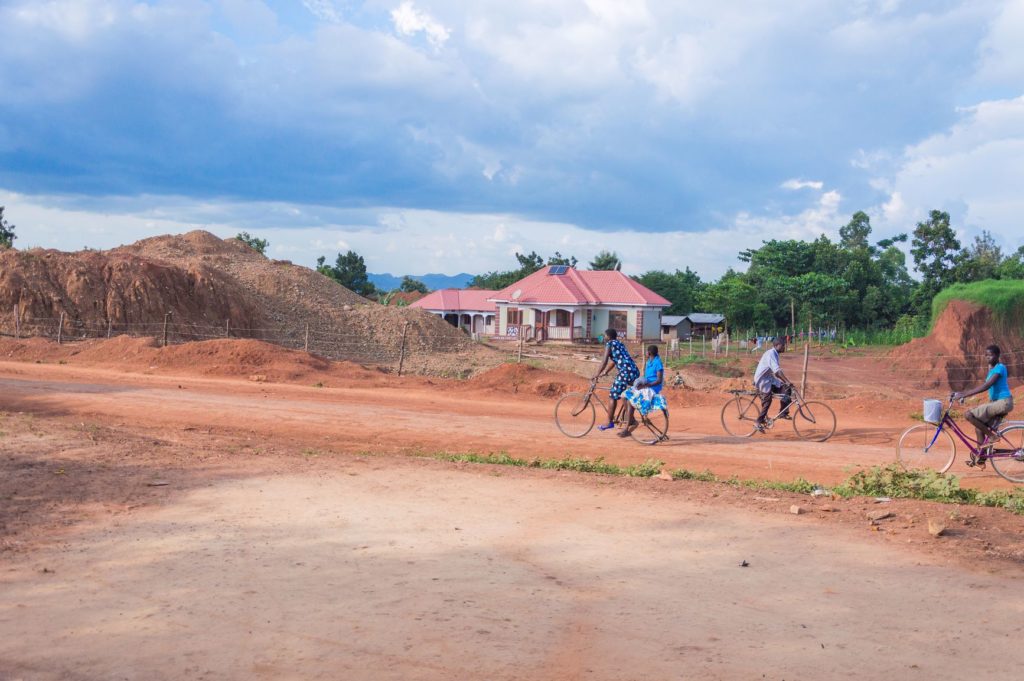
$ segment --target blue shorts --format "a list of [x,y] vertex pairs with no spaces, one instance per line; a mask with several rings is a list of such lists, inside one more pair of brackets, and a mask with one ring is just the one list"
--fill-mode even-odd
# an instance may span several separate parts
[[615,400],[620,398],[625,390],[630,387],[633,382],[639,377],[639,370],[624,372],[620,371],[617,375],[610,388],[610,399]]

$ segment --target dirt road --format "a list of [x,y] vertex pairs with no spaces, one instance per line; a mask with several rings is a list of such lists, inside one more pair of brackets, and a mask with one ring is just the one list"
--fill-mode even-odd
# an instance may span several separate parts
[[[613,463],[638,463],[653,457],[665,462],[668,469],[710,470],[719,475],[790,480],[800,476],[822,484],[837,483],[858,467],[890,463],[895,459],[895,437],[909,422],[906,413],[869,412],[835,401],[839,425],[837,433],[828,443],[801,442],[784,422],[770,435],[747,439],[725,436],[719,421],[720,403],[673,409],[670,423],[671,441],[650,448],[595,430],[583,439],[568,439],[554,427],[553,400],[530,395],[493,395],[426,386],[321,388],[230,380],[129,375],[107,370],[0,362],[0,387],[10,410],[46,414],[66,414],[117,425],[138,421],[174,429],[189,427],[249,432],[259,438],[287,438],[316,450],[340,452],[507,452],[515,456],[553,458],[568,456],[602,457]],[[985,487],[1006,486],[993,476],[958,466],[956,472],[970,483]]]
[[[839,479],[845,466],[891,461],[894,416],[868,413],[842,420],[840,434],[826,446],[795,442],[789,433],[740,442],[717,434],[717,409],[699,406],[674,419],[672,446],[648,448],[610,436],[568,440],[553,429],[550,399],[462,392],[439,385],[340,389],[168,376],[131,375],[81,367],[0,363],[3,514],[0,555],[0,679],[726,679],[1019,678],[1024,671],[1024,652],[1016,644],[1024,609],[1017,585],[1023,574],[1022,520],[997,509],[957,509],[918,502],[892,502],[893,519],[872,526],[864,514],[879,507],[867,501],[819,500],[704,483],[614,478],[505,467],[460,465],[402,455],[417,451],[503,451],[522,456],[602,456],[611,461],[638,462],[654,455],[673,467],[761,477]],[[936,541],[925,529],[928,516],[949,524],[947,536]],[[793,502],[807,512],[789,514]]]
[[187,493],[170,505],[83,530],[63,544],[6,567],[0,612],[0,674],[12,679],[703,679],[1019,678],[1024,671],[1024,651],[1016,645],[1024,604],[1016,587],[1020,572],[971,573],[873,542],[836,537],[833,531],[783,515],[753,515],[652,494],[634,486],[581,484],[571,476],[454,470],[442,464],[348,459],[329,472],[232,480]]

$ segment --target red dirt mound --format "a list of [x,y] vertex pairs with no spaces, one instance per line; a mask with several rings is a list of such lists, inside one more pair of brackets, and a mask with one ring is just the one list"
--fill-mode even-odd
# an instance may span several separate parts
[[300,351],[291,350],[260,341],[241,339],[223,339],[160,347],[155,339],[121,336],[106,340],[89,340],[70,344],[58,345],[52,341],[38,338],[20,340],[0,339],[0,359],[23,361],[60,362],[75,365],[118,369],[126,372],[242,378],[259,381],[297,383],[321,383],[332,387],[355,384],[364,387],[372,387],[391,382],[387,374],[344,361],[333,361]]
[[560,396],[570,391],[586,389],[588,379],[573,373],[552,371],[538,368],[528,365],[507,363],[484,372],[466,382],[466,389],[515,394],[532,394],[551,398]]
[[985,347],[994,343],[1002,349],[1001,361],[1006,365],[1010,376],[1019,380],[1024,377],[1024,340],[1018,334],[1002,331],[994,321],[989,308],[967,301],[955,300],[950,302],[937,321],[930,335],[910,342],[893,350],[890,356],[896,365],[916,378],[919,387],[961,390],[976,385],[983,380],[987,372],[984,354]]
[[180,235],[155,237],[111,250],[68,253],[41,249],[0,251],[0,334],[57,338],[80,339],[122,334],[137,336],[163,335],[165,325],[170,342],[230,337],[266,340],[291,348],[304,348],[325,357],[393,368],[402,362],[406,372],[444,375],[494,366],[500,358],[436,316],[419,309],[388,307],[372,303],[316,271],[284,261],[270,260],[236,239],[222,239],[202,230]]

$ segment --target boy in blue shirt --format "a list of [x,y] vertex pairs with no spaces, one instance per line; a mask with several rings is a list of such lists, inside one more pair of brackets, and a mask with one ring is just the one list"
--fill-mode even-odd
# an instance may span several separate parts
[[[1008,384],[1008,373],[1006,367],[1000,361],[1001,350],[997,345],[990,345],[984,351],[990,370],[983,384],[975,388],[953,394],[954,399],[962,399],[988,390],[990,402],[969,410],[965,418],[974,425],[976,429],[979,445],[985,440],[986,436],[994,438],[999,436],[990,428],[996,421],[1013,410],[1013,399]],[[968,463],[969,467],[982,462],[974,461],[973,457]],[[983,452],[991,446],[982,449]]]

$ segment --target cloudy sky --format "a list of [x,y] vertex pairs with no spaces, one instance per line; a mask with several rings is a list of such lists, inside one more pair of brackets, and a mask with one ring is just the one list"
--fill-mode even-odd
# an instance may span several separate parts
[[710,279],[737,263],[736,252],[770,238],[834,236],[855,210],[868,211],[878,238],[909,230],[932,209],[947,210],[965,241],[987,228],[1010,251],[1022,244],[1024,191],[1024,0],[788,0],[784,2],[639,0],[0,0],[0,203],[17,229],[17,247],[105,248],[159,234],[203,228],[225,237],[243,230],[271,240],[270,256],[307,264],[350,248],[363,255],[371,272],[475,272],[513,267],[515,251],[562,252],[588,261],[600,248],[617,251],[629,272],[690,267]]

